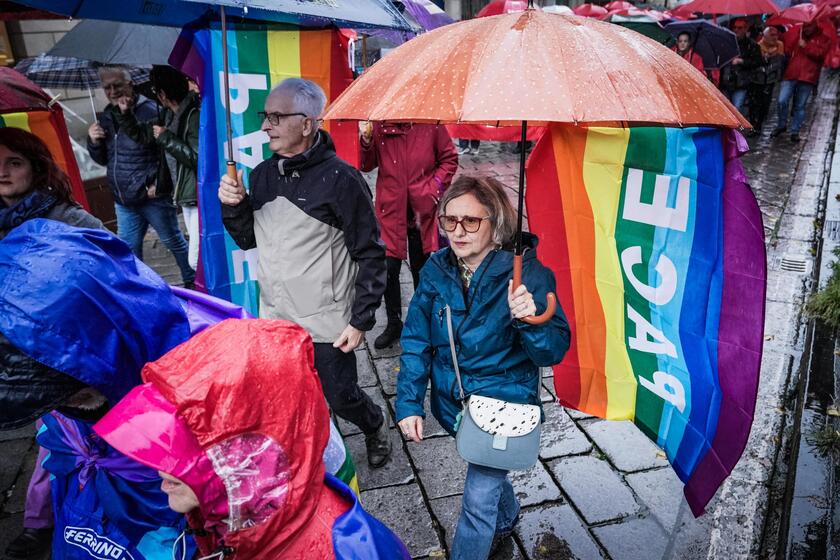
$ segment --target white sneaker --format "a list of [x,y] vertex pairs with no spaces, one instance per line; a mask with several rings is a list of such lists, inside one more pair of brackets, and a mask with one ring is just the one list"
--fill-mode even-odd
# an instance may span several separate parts
[[471,149],[468,147],[463,147],[458,149],[457,153],[459,154],[457,155],[468,155],[471,153]]

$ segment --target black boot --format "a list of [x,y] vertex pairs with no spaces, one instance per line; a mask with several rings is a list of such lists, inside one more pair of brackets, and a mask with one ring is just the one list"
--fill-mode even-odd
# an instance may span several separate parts
[[43,557],[50,548],[53,528],[44,528],[40,529],[24,528],[22,532],[12,541],[8,545],[5,552],[7,557],[17,559],[39,559]]
[[376,468],[384,466],[390,458],[392,451],[392,444],[389,436],[388,421],[388,415],[383,410],[383,422],[379,429],[372,434],[365,435],[365,442],[368,462],[371,467]]
[[399,319],[391,319],[388,323],[385,329],[374,341],[374,347],[381,350],[390,346],[395,342],[399,341],[404,323]]

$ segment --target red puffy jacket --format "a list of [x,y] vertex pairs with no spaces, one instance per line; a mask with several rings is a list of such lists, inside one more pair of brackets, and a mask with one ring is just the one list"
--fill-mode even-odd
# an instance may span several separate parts
[[370,171],[378,167],[375,207],[387,256],[405,260],[407,256],[407,205],[410,201],[417,225],[420,230],[424,254],[438,250],[438,235],[436,221],[436,207],[441,193],[450,183],[458,167],[458,157],[446,127],[427,124],[374,123],[372,142],[366,146],[362,144],[362,171]]
[[[811,37],[805,37],[801,34],[802,25],[791,28],[783,36],[785,51],[789,57],[783,80],[794,80],[814,84],[818,82],[824,60],[832,44],[832,39],[826,36],[820,27]],[[805,40],[805,47],[799,45],[800,37]]]

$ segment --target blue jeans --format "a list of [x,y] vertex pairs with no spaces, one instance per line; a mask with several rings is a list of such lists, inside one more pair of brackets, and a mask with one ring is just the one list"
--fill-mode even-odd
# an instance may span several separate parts
[[793,99],[793,114],[791,128],[790,130],[791,134],[798,134],[804,122],[807,104],[815,86],[805,82],[789,80],[781,82],[778,98],[778,118],[777,129],[783,129],[787,127],[788,116],[791,99]]
[[747,95],[747,91],[746,87],[745,89],[737,89],[732,91],[727,95],[730,101],[735,107],[739,112],[743,113],[742,108]]
[[131,249],[139,259],[143,260],[143,241],[149,225],[153,227],[163,243],[173,254],[180,270],[182,279],[185,284],[194,282],[196,272],[190,267],[188,259],[188,245],[178,225],[176,209],[173,203],[169,199],[157,198],[150,199],[138,206],[125,206],[115,203],[118,231],[118,235]]
[[466,477],[461,510],[453,541],[451,560],[487,560],[494,534],[511,530],[516,522],[520,507],[511,484],[507,477],[507,471],[469,464]]

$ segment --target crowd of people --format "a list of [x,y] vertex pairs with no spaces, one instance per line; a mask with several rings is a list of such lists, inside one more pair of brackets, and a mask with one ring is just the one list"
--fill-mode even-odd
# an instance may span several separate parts
[[774,93],[778,84],[777,123],[770,136],[775,137],[788,132],[791,142],[799,142],[808,102],[815,90],[827,55],[837,39],[830,20],[818,21],[786,27],[774,25],[764,26],[751,25],[747,18],[731,19],[730,28],[736,37],[740,54],[720,68],[708,68],[694,48],[696,37],[689,31],[680,32],[673,49],[716,84],[733,105],[748,118],[753,127],[748,136],[760,136],[770,111]]
[[[241,249],[260,248],[260,319],[248,319],[239,307],[167,285],[140,261],[143,236],[150,223],[179,262],[185,287],[193,285],[195,260],[176,224],[176,203],[183,209],[191,241],[195,238],[188,215],[195,206],[198,103],[183,77],[168,68],[153,70],[157,103],[134,92],[126,72],[108,67],[101,75],[109,103],[99,122],[89,128],[88,149],[106,165],[117,208],[118,239],[70,198],[69,182],[41,140],[22,129],[0,128],[0,233],[4,265],[0,271],[0,403],[0,429],[12,429],[39,419],[41,457],[28,490],[24,531],[6,550],[14,558],[35,557],[50,545],[59,558],[75,558],[74,551],[108,542],[136,558],[409,558],[400,539],[363,509],[347,480],[326,467],[332,413],[358,426],[365,435],[368,462],[373,469],[387,464],[392,451],[389,415],[358,387],[355,351],[375,324],[375,312],[384,297],[388,324],[373,344],[381,348],[403,342],[395,420],[407,440],[422,441],[426,385],[431,382],[431,411],[453,436],[466,397],[481,396],[539,408],[539,368],[560,362],[569,344],[569,328],[560,308],[547,324],[531,325],[521,319],[542,312],[546,293],[555,290],[553,274],[536,259],[534,236],[526,236],[522,286],[511,286],[515,213],[501,185],[492,179],[464,176],[450,186],[459,162],[455,147],[444,126],[383,123],[363,126],[359,136],[363,169],[379,168],[375,199],[360,172],[337,157],[330,134],[319,125],[327,97],[316,83],[289,78],[273,88],[260,115],[273,155],[250,173],[247,190],[242,177],[223,176],[217,190],[224,226]],[[519,509],[506,469],[470,463],[451,558],[485,558],[514,531]],[[416,291],[403,323],[399,273],[408,258]],[[208,322],[206,305],[226,311]],[[466,395],[450,392],[456,373]],[[20,392],[12,388],[36,380],[35,390]],[[25,292],[5,288],[11,283],[29,286]],[[451,315],[448,328],[441,318],[445,308]]]

